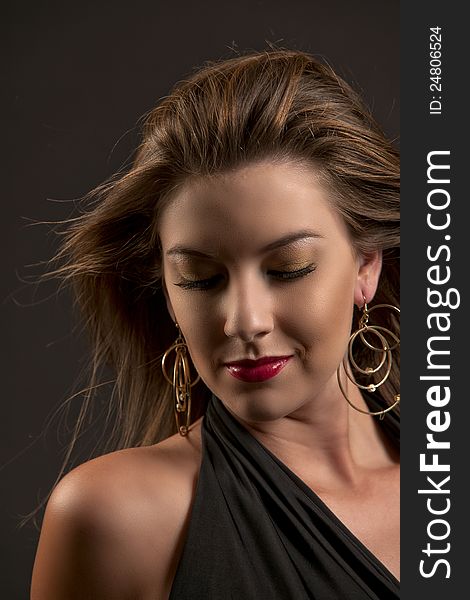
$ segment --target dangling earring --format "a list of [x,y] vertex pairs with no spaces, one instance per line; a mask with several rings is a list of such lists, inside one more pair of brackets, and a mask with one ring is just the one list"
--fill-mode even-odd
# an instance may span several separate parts
[[[340,364],[337,370],[337,378],[340,389],[345,399],[352,408],[362,413],[380,417],[383,420],[385,413],[396,407],[400,401],[400,394],[395,394],[393,403],[385,409],[380,411],[375,412],[361,409],[352,404],[345,391],[341,382],[340,373],[340,369],[342,364],[347,377],[353,384],[362,389],[373,392],[387,380],[390,374],[392,366],[392,352],[400,343],[400,338],[387,328],[381,326],[369,324],[369,317],[371,312],[378,308],[388,308],[400,313],[400,308],[389,304],[379,304],[369,309],[366,302],[366,298],[364,297],[363,313],[360,319],[358,328],[350,337],[348,343],[348,351],[349,365],[345,364],[345,358]],[[364,368],[359,367],[353,357],[352,349],[354,342],[358,336],[361,340],[369,349],[382,354],[379,364],[375,368],[369,367]],[[353,369],[365,375],[371,375],[378,372],[385,365],[386,370],[385,374],[379,382],[366,385],[362,385],[356,382],[353,376],[348,373],[348,366]],[[379,341],[380,347],[374,346],[364,335],[368,333],[373,334]],[[384,333],[392,339],[394,343],[390,345]]]
[[[191,387],[195,385],[200,379],[199,374],[193,382],[191,382],[190,368],[188,356],[188,348],[185,341],[178,324],[175,323],[178,330],[178,336],[176,340],[164,354],[162,358],[162,368],[163,374],[167,381],[172,385],[174,393],[174,408],[176,423],[178,431],[182,436],[186,436],[189,430],[191,403]],[[169,355],[173,350],[176,354],[173,369],[173,375],[170,379],[166,369],[166,361]],[[184,421],[183,425],[181,421]]]

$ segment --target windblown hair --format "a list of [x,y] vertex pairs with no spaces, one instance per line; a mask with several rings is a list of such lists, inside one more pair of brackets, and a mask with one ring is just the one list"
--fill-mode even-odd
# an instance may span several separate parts
[[[90,410],[100,370],[110,364],[117,376],[112,400],[117,423],[106,450],[153,444],[176,432],[171,388],[162,375],[160,364],[163,353],[174,341],[177,333],[166,307],[161,281],[161,257],[158,233],[159,215],[176,190],[190,178],[216,175],[249,163],[261,161],[292,162],[313,167],[332,191],[332,202],[346,222],[354,246],[359,253],[383,250],[383,267],[374,303],[399,304],[399,159],[397,149],[388,141],[357,93],[329,67],[304,52],[274,49],[209,63],[179,84],[148,114],[143,127],[143,139],[129,172],[116,176],[89,194],[87,208],[68,224],[58,257],[59,266],[52,274],[71,284],[87,326],[93,349],[90,392],[84,399],[72,442],[77,439],[86,414]],[[399,387],[399,352],[394,350],[393,369],[387,382],[377,390],[384,407],[390,404]],[[193,388],[192,421],[204,413],[210,392],[202,381]],[[374,323],[397,332],[397,316],[386,310],[374,312]],[[357,326],[358,313],[356,309],[352,327]]]

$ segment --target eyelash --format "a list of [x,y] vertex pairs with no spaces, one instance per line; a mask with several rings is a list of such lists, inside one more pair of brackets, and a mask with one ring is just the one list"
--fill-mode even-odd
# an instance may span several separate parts
[[[217,285],[217,279],[222,276],[217,275],[208,279],[190,281],[192,280],[184,280],[174,284],[186,290],[193,290],[204,291],[212,288]],[[313,264],[295,271],[270,271],[271,274],[280,281],[288,281],[297,279],[306,276],[311,273],[317,268]]]

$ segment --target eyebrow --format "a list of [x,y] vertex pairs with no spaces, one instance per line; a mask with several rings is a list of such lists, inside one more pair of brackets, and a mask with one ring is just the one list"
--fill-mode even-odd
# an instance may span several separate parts
[[[312,230],[301,230],[301,231],[290,233],[272,242],[261,248],[260,253],[265,253],[293,243],[300,240],[324,238],[324,236]],[[175,245],[166,252],[167,256],[182,255],[186,255],[207,258],[213,258],[213,255],[207,254],[191,248],[181,245]]]

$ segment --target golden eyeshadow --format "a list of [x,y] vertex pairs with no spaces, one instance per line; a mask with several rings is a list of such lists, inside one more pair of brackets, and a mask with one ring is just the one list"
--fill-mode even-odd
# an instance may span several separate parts
[[202,274],[211,273],[220,269],[220,264],[208,259],[191,256],[180,255],[176,255],[170,258],[170,261],[177,270],[182,276],[188,276],[192,274],[201,272]]
[[[274,252],[262,262],[263,268],[267,270],[291,271],[300,270],[308,267],[314,263],[317,252],[311,246],[308,248],[292,248],[287,247],[278,249]],[[178,274],[182,277],[188,279],[204,279],[209,278],[219,273],[226,267],[222,263],[216,262],[209,259],[201,258],[194,256],[181,255],[172,257],[171,261],[174,265]]]
[[222,266],[200,260],[188,259],[190,260],[180,261],[175,265],[175,269],[179,276],[188,279],[203,279],[212,277],[221,271]]
[[178,275],[186,279],[206,279],[212,277],[220,272],[213,268],[211,269],[202,269],[204,268],[193,269],[177,268]]
[[315,262],[314,257],[314,253],[310,248],[310,251],[299,252],[283,251],[278,252],[267,261],[266,264],[271,270],[279,269],[293,270],[305,268]]
[[274,270],[299,270],[307,267],[311,265],[313,261],[311,260],[306,260],[298,261],[300,260],[292,261],[294,260],[286,261],[270,262],[268,268]]

